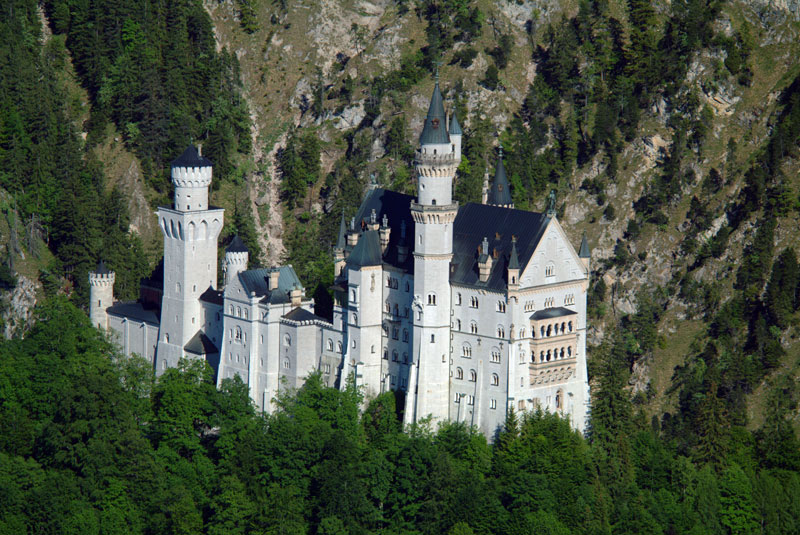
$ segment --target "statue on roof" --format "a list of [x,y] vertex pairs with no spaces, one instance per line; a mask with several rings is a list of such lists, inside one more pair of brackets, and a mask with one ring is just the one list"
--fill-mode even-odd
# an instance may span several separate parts
[[548,203],[547,216],[551,218],[555,216],[556,212],[556,190],[552,189],[549,195],[548,199]]

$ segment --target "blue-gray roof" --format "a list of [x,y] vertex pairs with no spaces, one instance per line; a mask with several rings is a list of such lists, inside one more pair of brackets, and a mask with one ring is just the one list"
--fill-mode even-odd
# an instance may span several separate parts
[[512,238],[512,247],[509,259],[508,269],[512,269],[519,270],[520,266],[519,262],[518,255],[516,248],[516,239]]
[[450,142],[446,127],[446,118],[443,104],[443,100],[437,80],[432,95],[428,111],[420,138],[420,145],[435,144],[449,144]]
[[277,290],[270,290],[268,281],[272,269],[262,268],[244,271],[239,273],[238,276],[244,288],[248,295],[253,294],[258,297],[262,297],[261,302],[269,303],[273,304],[286,303],[290,301],[289,293],[295,285],[302,286],[294,270],[291,266],[283,266],[273,269],[279,269],[278,286]]
[[456,111],[454,111],[451,118],[449,126],[449,135],[463,135],[463,131],[457,119]]
[[283,319],[298,322],[308,322],[321,321],[326,323],[330,323],[326,319],[319,316],[303,308],[297,307],[292,310],[288,313],[283,316]]
[[178,159],[172,160],[171,167],[213,167],[212,163],[206,158],[201,156],[198,150],[194,145],[189,145]]
[[146,307],[138,302],[125,302],[123,303],[117,303],[107,308],[107,313],[132,320],[141,321],[155,325],[160,325],[159,316],[161,310],[154,308]]
[[214,343],[200,330],[199,330],[187,343],[184,347],[185,350],[196,355],[206,355],[218,353],[218,350]]
[[336,247],[337,249],[344,250],[346,246],[346,225],[344,213],[343,209],[340,223],[340,227]]
[[100,260],[94,273],[99,274],[108,274],[112,272],[106,267],[106,266],[103,260]]
[[346,262],[349,266],[358,267],[382,265],[382,253],[378,231],[373,230],[369,230],[361,234],[356,245],[347,258]]
[[200,300],[213,304],[222,305],[224,301],[223,294],[222,290],[216,290],[210,286],[200,295]]
[[563,307],[556,307],[552,308],[549,308],[537,311],[530,316],[530,319],[535,320],[550,319],[558,317],[563,317],[577,314],[577,312]]
[[[544,214],[474,203],[468,203],[460,207],[454,223],[453,250],[450,279],[453,284],[468,285],[501,291],[505,289],[508,265],[511,260],[512,234],[516,236],[517,259],[521,270],[528,264],[549,220]],[[389,245],[383,257],[383,262],[408,272],[413,272],[413,255],[409,254],[403,263],[398,261],[397,246],[400,241],[400,231],[401,221],[405,221],[408,236],[414,236],[414,223],[410,213],[410,205],[414,198],[408,195],[377,188],[368,192],[358,211],[356,218],[357,224],[368,219],[372,209],[380,217],[386,214],[391,228]],[[478,275],[478,250],[484,237],[488,237],[490,254],[495,251],[499,254],[493,261],[489,279],[480,283]]]

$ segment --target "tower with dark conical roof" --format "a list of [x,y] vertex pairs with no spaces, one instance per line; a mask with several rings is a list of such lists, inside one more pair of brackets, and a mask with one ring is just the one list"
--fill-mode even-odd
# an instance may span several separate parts
[[460,126],[455,118],[448,131],[443,101],[437,77],[415,159],[418,182],[417,200],[411,204],[411,214],[415,222],[414,251],[414,287],[412,359],[413,365],[409,380],[409,391],[417,393],[408,397],[404,418],[408,424],[430,414],[437,422],[448,418],[449,396],[450,310],[449,269],[453,251],[453,225],[458,209],[458,203],[452,200],[452,186],[456,170],[461,160]]
[[249,251],[245,244],[238,234],[233,239],[226,249],[225,254],[225,283],[227,287],[230,281],[240,273],[247,269],[249,260]]
[[171,164],[171,174],[174,187],[174,199],[171,207],[159,207],[158,218],[164,241],[164,274],[161,318],[155,364],[156,372],[160,374],[167,368],[176,366],[181,357],[188,356],[184,348],[203,325],[203,311],[199,296],[209,288],[216,289],[218,260],[217,241],[224,221],[224,209],[209,207],[209,188],[212,178],[212,165],[195,146],[191,145]]

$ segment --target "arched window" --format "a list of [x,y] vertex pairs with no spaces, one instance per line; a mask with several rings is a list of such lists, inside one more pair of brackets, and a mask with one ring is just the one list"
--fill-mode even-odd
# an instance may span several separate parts
[[476,322],[474,321],[473,320],[470,324],[470,332],[474,334],[477,334],[478,332],[478,326]]
[[395,303],[393,308],[393,312],[394,316],[399,316],[399,308],[397,303]]
[[410,283],[407,281],[406,281],[404,286],[405,292],[409,292],[410,290]]
[[546,331],[546,336],[548,336],[548,338],[551,334],[551,325],[548,325]]
[[470,344],[466,343],[462,345],[462,356],[467,357],[471,357],[472,355],[472,349]]
[[572,353],[571,346],[568,346],[567,349],[567,356],[570,357],[572,356]]
[[288,347],[291,346],[291,337],[287,332],[285,335],[284,333],[283,342],[284,346]]
[[232,305],[230,305],[229,309],[229,313],[232,317],[234,314],[234,306]]
[[397,362],[398,360],[398,354],[396,350],[393,350],[392,353],[392,360],[393,362]]
[[341,353],[340,354],[343,352],[343,348],[342,343],[341,341],[337,341],[337,353]]
[[477,380],[477,374],[475,370],[473,369],[471,369],[469,374],[469,378],[470,382],[476,382]]
[[285,369],[289,369],[290,367],[290,363],[289,359],[284,359],[283,364],[283,368]]
[[461,321],[462,320],[458,319],[456,321],[456,330],[460,331],[461,329]]
[[372,345],[371,344],[370,353],[374,354],[376,351],[375,352],[375,347],[376,346]]
[[409,334],[407,329],[403,329],[403,339],[402,337],[403,342],[408,342],[409,340]]
[[391,306],[387,299],[387,301],[385,303],[385,311],[386,313],[390,313],[391,311]]
[[491,351],[491,362],[495,363],[499,363],[501,360],[501,354],[500,350],[496,347],[493,347]]
[[498,374],[494,373],[493,373],[491,377],[491,385],[494,386],[499,386],[499,378]]
[[242,331],[241,327],[237,326],[235,329],[234,334],[234,341],[238,343],[242,343],[243,336],[242,335]]
[[463,376],[464,376],[462,368],[458,367],[456,370],[456,379],[463,380]]
[[248,311],[245,307],[244,312],[244,319],[249,319],[248,316]]
[[462,298],[461,293],[457,293],[456,296],[456,305],[461,305],[462,303]]
[[437,302],[436,301],[436,294],[434,293],[429,293],[427,297],[427,304],[432,306],[436,306]]
[[384,360],[388,360],[389,356],[388,349],[384,347],[383,350],[383,358]]
[[353,303],[357,302],[356,301],[356,291],[355,289],[351,289],[350,296],[350,301]]
[[502,325],[498,325],[497,328],[497,337],[499,338],[503,338],[505,337],[505,333],[504,328]]
[[505,313],[506,309],[506,303],[503,301],[498,301],[497,304],[497,311],[503,313]]
[[241,307],[237,307],[236,314],[237,317],[241,317],[242,316],[242,312]]
[[333,351],[334,348],[332,339],[328,338],[327,341],[327,350],[329,351]]
[[405,352],[403,354],[403,362],[404,364],[408,364],[408,354],[409,353]]
[[572,321],[569,321],[568,324],[568,332],[572,332],[573,328],[573,326]]

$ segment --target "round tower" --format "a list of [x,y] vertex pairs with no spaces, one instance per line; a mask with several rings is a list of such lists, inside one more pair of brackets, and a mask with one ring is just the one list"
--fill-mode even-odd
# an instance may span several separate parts
[[175,188],[174,203],[174,209],[178,211],[199,211],[208,209],[208,188],[212,179],[212,165],[210,161],[202,156],[200,150],[191,144],[179,158],[172,162],[171,171],[172,180]]
[[113,304],[113,288],[115,280],[115,272],[108,270],[103,261],[100,261],[95,271],[89,271],[90,297],[90,304],[89,308],[91,321],[94,326],[101,329],[108,329],[108,321],[107,308]]
[[240,273],[246,270],[249,262],[249,251],[244,243],[237,234],[226,249],[225,258],[225,281],[226,287]]

